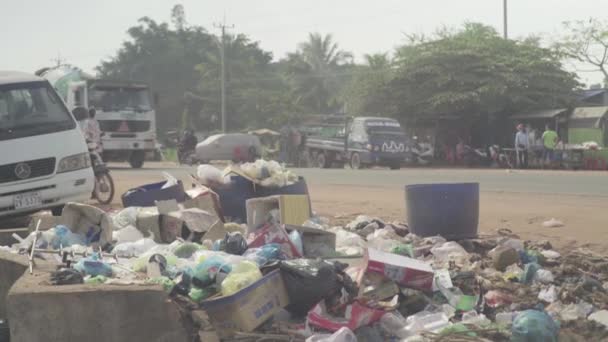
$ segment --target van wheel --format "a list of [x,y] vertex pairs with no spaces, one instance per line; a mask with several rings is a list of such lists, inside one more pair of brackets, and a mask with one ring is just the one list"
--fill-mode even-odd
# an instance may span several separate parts
[[62,205],[60,206],[59,206],[51,208],[51,212],[53,216],[61,216],[64,206]]
[[143,151],[135,151],[133,152],[132,152],[129,159],[129,163],[131,167],[137,169],[142,168],[142,167],[144,163],[145,155]]
[[358,170],[362,169],[363,167],[363,165],[361,163],[361,159],[359,153],[355,152],[351,154],[350,161],[350,165],[351,169]]
[[316,160],[317,164],[316,162],[318,168],[329,168],[331,164],[328,160],[328,159],[325,153],[323,152],[319,152],[317,155]]
[[392,170],[399,170],[401,167],[401,162],[394,162],[390,164],[389,167]]

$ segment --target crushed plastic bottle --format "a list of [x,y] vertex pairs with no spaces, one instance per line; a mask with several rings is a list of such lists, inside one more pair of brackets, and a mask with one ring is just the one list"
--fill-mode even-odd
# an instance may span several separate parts
[[410,316],[406,319],[399,312],[390,312],[384,315],[380,320],[380,327],[388,334],[400,338],[406,338],[414,336],[423,331],[433,332],[437,332],[450,325],[449,319],[444,312],[437,312],[433,313],[425,310]]

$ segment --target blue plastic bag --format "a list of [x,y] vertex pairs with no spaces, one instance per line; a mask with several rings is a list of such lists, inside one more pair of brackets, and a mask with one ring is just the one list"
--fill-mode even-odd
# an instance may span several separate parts
[[526,310],[518,314],[513,321],[511,342],[557,342],[559,333],[559,324],[554,321],[548,314],[543,311],[531,310]]
[[99,254],[95,253],[88,257],[81,259],[74,265],[74,269],[75,269],[85,274],[93,276],[98,276],[100,275],[108,277],[112,277],[112,267],[108,264],[100,260]]
[[73,233],[70,229],[63,225],[59,225],[55,227],[55,236],[53,239],[51,244],[54,249],[58,249],[62,246],[65,247],[69,247],[73,245],[80,245],[85,246],[87,245],[87,241],[85,237],[81,235]]
[[272,261],[281,260],[285,259],[281,249],[281,245],[274,243],[270,243],[258,248],[251,248],[246,251],[243,255],[246,259],[253,261],[257,263],[259,267],[261,267]]

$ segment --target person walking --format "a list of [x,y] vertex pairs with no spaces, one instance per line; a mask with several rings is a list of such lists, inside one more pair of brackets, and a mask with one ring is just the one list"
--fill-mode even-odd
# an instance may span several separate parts
[[515,146],[517,157],[517,161],[518,167],[524,169],[528,167],[528,151],[530,146],[528,136],[522,123],[517,126],[517,132],[515,136]]
[[555,156],[555,149],[558,143],[559,139],[557,132],[551,129],[549,125],[546,124],[545,131],[542,135],[543,146],[544,148],[543,160],[543,164],[551,166],[554,160]]

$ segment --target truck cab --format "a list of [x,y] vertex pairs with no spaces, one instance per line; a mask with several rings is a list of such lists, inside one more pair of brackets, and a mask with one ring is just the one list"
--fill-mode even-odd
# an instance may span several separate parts
[[96,111],[96,118],[104,134],[102,138],[103,156],[104,160],[128,161],[133,168],[138,168],[142,167],[147,154],[154,154],[156,147],[156,137],[155,112],[149,88],[146,84],[138,82],[100,79],[88,74],[77,68],[67,65],[62,65],[57,67],[40,69],[36,74],[48,80],[65,102],[70,110],[79,107],[89,108],[94,107]]
[[355,117],[347,124],[346,133],[346,147],[347,157],[352,168],[358,169],[366,165],[374,165],[387,166],[393,169],[399,169],[404,161],[406,154],[406,137],[404,132],[398,121],[390,118],[376,117]]

